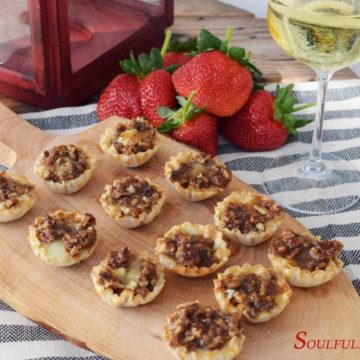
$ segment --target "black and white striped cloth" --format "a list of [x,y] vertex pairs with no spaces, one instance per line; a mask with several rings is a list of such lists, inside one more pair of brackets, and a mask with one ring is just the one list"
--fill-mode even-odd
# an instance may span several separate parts
[[[103,359],[88,351],[78,348],[50,333],[15,312],[5,304],[0,302],[0,360],[81,360],[98,360]],[[324,139],[324,150],[338,155],[347,159],[360,169],[360,79],[349,81],[332,81],[329,91],[326,109]],[[346,265],[345,271],[360,295],[360,202],[345,212],[330,215],[314,216],[295,213],[290,213],[314,233],[325,239],[339,239],[346,245],[340,256]],[[219,158],[227,164],[234,174],[253,186],[262,192],[261,172],[272,158],[281,154],[306,151],[311,143],[312,127],[309,125],[302,129],[299,138],[290,138],[286,145],[275,151],[259,153],[248,153],[242,151],[221,139],[218,152]],[[81,131],[98,122],[95,111],[97,105],[90,105],[83,107],[58,109],[39,113],[26,114],[22,116],[32,124],[52,134],[71,134]],[[300,103],[314,101],[316,96],[316,83],[303,83],[295,85],[296,95]],[[348,183],[337,185],[334,194],[334,202],[340,197],[346,197],[350,189],[356,186],[360,190],[360,184],[353,184],[350,178]],[[302,111],[302,117],[313,117],[314,108]],[[303,191],[304,201],[311,201],[311,196],[305,188]],[[273,85],[269,87],[270,91],[274,89]]]

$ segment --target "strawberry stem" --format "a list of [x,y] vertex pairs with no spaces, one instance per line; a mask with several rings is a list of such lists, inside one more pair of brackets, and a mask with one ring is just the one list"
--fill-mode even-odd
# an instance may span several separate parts
[[189,111],[188,110],[192,103],[192,99],[193,99],[196,93],[196,91],[192,91],[189,96],[183,108],[183,114],[185,114]]
[[226,31],[226,35],[225,40],[227,47],[230,47],[230,43],[232,38],[233,30],[233,28],[232,27],[228,27]]
[[295,107],[294,107],[292,112],[296,112],[312,107],[316,105],[316,102],[312,102],[307,104],[306,104]]
[[171,29],[167,29],[166,34],[163,45],[162,44],[161,52],[160,52],[163,59],[165,56],[165,55],[167,52],[171,39],[172,34],[172,30]]

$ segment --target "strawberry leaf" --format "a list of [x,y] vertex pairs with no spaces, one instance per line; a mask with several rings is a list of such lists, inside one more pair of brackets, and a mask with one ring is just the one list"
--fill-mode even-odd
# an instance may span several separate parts
[[167,107],[161,106],[159,106],[157,112],[160,117],[165,119],[175,114],[175,111]]
[[128,73],[128,74],[137,76],[143,79],[147,75],[154,70],[163,68],[163,60],[159,49],[153,47],[150,54],[139,54],[137,61],[132,51],[130,54],[130,58],[125,60],[120,61],[120,66],[124,72]]
[[298,134],[297,129],[309,124],[313,120],[296,119],[293,113],[298,111],[304,109],[311,107],[315,105],[314,103],[305,104],[298,107],[294,107],[298,102],[296,98],[293,97],[293,92],[294,84],[289,85],[281,88],[278,84],[275,93],[275,99],[273,103],[274,109],[274,119],[277,121],[281,121],[287,130],[289,134],[296,136]]
[[190,53],[197,50],[197,39],[198,38],[194,37],[188,40],[184,42],[183,42],[178,38],[174,38],[171,42],[168,49],[168,52],[183,53]]
[[176,64],[172,64],[168,66],[164,69],[169,73],[172,74],[175,70],[179,68],[182,65]]
[[158,107],[158,115],[163,118],[168,119],[160,125],[157,129],[160,132],[166,132],[177,128],[184,124],[185,122],[190,120],[196,115],[204,111],[203,109],[197,108],[192,102],[193,97],[195,96],[194,90],[190,95],[188,99],[186,99],[180,96],[177,96],[178,103],[182,106],[176,111],[166,107]]
[[198,38],[197,48],[198,52],[202,52],[216,49],[220,49],[222,43],[220,39],[215,36],[207,30],[203,28],[200,32],[199,39]]

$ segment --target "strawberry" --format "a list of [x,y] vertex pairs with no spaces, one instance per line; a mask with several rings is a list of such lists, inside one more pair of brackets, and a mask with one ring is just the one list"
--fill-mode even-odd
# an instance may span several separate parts
[[197,91],[193,101],[196,106],[201,108],[205,108],[207,112],[220,117],[225,117],[232,116],[244,106],[250,96],[253,86],[253,77],[259,77],[261,73],[249,60],[249,56],[242,47],[229,47],[229,44],[232,30],[228,29],[226,41],[222,41],[203,28],[200,33],[197,47],[199,54],[174,72],[172,78],[176,90],[182,97],[188,97],[193,90]]
[[206,113],[201,109],[197,108],[192,102],[195,92],[192,92],[187,100],[185,98],[178,96],[177,98],[181,106],[176,112],[166,107],[160,107],[158,111],[161,117],[168,119],[159,126],[158,131],[162,132],[171,131],[171,136],[176,140],[188,144],[214,156],[216,153],[218,142],[218,131],[216,118],[211,115]]
[[164,120],[158,115],[157,111],[159,106],[165,106],[172,107],[176,105],[175,90],[172,83],[171,76],[166,70],[160,69],[152,72],[144,78],[140,86],[141,106],[145,117],[150,120],[151,126],[158,127]]
[[99,120],[102,121],[112,116],[118,116],[126,118],[135,118],[143,115],[141,104],[139,83],[138,79],[134,76],[126,74],[121,74],[114,78],[101,95],[97,105],[97,115]]
[[150,53],[150,55],[144,54],[140,54],[137,61],[131,52],[131,54],[129,59],[121,61],[120,65],[125,72],[131,75],[138,77],[140,82],[140,94],[142,111],[145,117],[149,119],[150,123],[155,127],[159,126],[164,120],[158,116],[157,112],[158,106],[165,106],[172,107],[176,105],[176,95],[174,87],[172,83],[171,76],[167,71],[163,69],[163,59],[159,49],[153,48]]
[[282,88],[278,85],[274,97],[269,91],[258,90],[253,93],[248,102],[242,109],[233,116],[223,121],[222,126],[224,136],[232,143],[247,151],[263,151],[276,149],[283,145],[287,140],[288,134],[297,135],[297,129],[311,122],[311,120],[296,119],[292,114],[297,111],[307,108],[314,105],[314,103],[307,104],[295,107],[297,101],[292,95],[293,85],[289,85]]
[[170,66],[173,65],[179,65],[181,66],[185,64],[190,61],[192,57],[190,54],[186,53],[180,53],[172,52],[168,52],[167,54],[166,52],[164,59],[163,58],[164,66],[165,68]]
[[164,68],[168,67],[172,65],[179,65],[181,66],[190,61],[192,57],[191,53],[197,50],[197,38],[195,37],[183,42],[178,39],[179,38],[174,38],[171,42],[169,46],[168,51],[165,55],[163,60],[164,62]]

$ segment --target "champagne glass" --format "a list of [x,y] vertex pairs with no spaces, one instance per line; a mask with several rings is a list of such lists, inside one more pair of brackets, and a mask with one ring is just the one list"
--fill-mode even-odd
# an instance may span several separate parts
[[[321,152],[325,102],[326,93],[329,81],[334,72],[349,65],[360,61],[360,0],[269,0],[268,7],[268,23],[271,34],[280,47],[295,58],[306,64],[315,70],[318,78],[318,96],[311,153],[302,154],[298,153],[279,157],[274,159],[263,172],[263,183],[266,192],[284,206],[297,212],[315,214],[322,214],[342,211],[352,206],[359,200],[360,188],[360,171],[349,162],[331,153],[325,153]],[[285,178],[281,177],[286,174]]]

